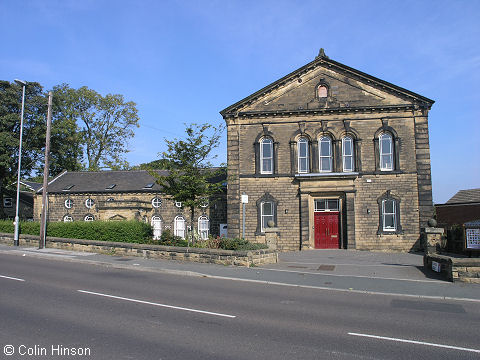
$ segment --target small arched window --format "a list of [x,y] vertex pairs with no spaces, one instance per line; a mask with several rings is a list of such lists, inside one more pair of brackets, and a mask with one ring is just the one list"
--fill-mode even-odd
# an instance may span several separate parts
[[350,172],[354,171],[355,167],[354,160],[354,156],[353,139],[349,136],[347,136],[342,139],[342,154],[343,172]]
[[179,215],[180,216],[176,216],[174,222],[174,235],[177,236],[182,237],[180,238],[185,239],[186,235],[186,232],[185,221],[184,217]]
[[394,166],[393,165],[393,145],[392,136],[388,133],[382,133],[379,137],[379,143],[380,165],[380,170],[385,171],[392,171]]
[[63,217],[63,221],[66,222],[73,222],[73,217],[70,215],[66,215]]
[[207,240],[209,236],[209,218],[205,215],[203,215],[198,218],[198,231],[201,239],[203,240]]
[[89,222],[94,221],[94,216],[90,214],[88,214],[84,217],[84,221]]
[[268,138],[263,138],[260,142],[260,170],[261,174],[272,174],[273,172],[273,143],[272,139]]
[[308,173],[309,171],[309,146],[308,139],[304,137],[302,137],[297,141],[298,163],[298,172],[301,173]]
[[157,197],[156,197],[152,199],[151,203],[154,208],[160,208],[162,204],[162,199]]
[[94,200],[90,198],[89,198],[85,200],[85,206],[89,209],[91,209],[92,208],[94,204]]
[[156,240],[160,239],[160,238],[162,234],[162,220],[160,216],[153,216],[152,215],[151,224],[153,231],[153,239]]
[[65,208],[69,209],[73,207],[73,200],[69,199],[66,199],[64,203]]
[[324,85],[319,85],[317,88],[317,96],[319,99],[323,98],[327,98],[328,94],[328,88]]
[[320,138],[319,143],[319,171],[322,172],[331,172],[332,170],[332,153],[331,138],[327,136],[324,136]]

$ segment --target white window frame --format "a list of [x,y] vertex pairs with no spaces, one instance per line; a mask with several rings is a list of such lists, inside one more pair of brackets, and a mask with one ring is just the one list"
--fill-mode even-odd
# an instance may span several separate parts
[[[354,153],[354,143],[352,137],[348,136],[345,136],[342,140],[342,158],[343,172],[353,172],[355,168]],[[351,154],[346,154],[346,148],[345,143],[346,143],[349,142],[350,144]],[[351,159],[351,168],[347,168],[346,165],[346,161],[347,157]]]
[[[267,218],[270,220],[275,221],[275,203],[272,201],[265,201],[261,202],[260,211],[261,209],[261,232],[263,233],[266,227],[268,227],[268,220],[265,221],[266,217]],[[272,214],[270,215],[265,215],[264,212],[264,205],[268,203],[269,204],[271,204]]]
[[[322,172],[332,172],[332,139],[328,136],[323,136],[318,140],[319,148],[318,152],[319,154],[319,171]],[[329,151],[329,155],[323,155],[322,152],[322,143],[324,142],[328,142],[329,148],[328,146]],[[325,159],[323,158],[328,158],[329,168],[327,169],[322,169],[322,159]]]
[[156,197],[152,199],[151,203],[154,209],[155,208],[160,208],[162,204],[162,199],[158,197]]
[[95,219],[93,215],[89,214],[88,214],[84,217],[84,221],[89,222],[94,221]]
[[202,197],[201,200],[200,206],[203,208],[207,208],[209,205],[209,201],[207,197]]
[[3,204],[4,208],[12,208],[13,206],[13,198],[11,197],[4,197],[3,200]]
[[[309,144],[308,139],[304,137],[300,137],[297,142],[297,151],[298,173],[308,173],[309,171]],[[301,146],[304,145],[305,147],[305,156],[301,156]],[[303,164],[301,160],[305,160],[305,168],[302,168],[301,164]]]
[[208,240],[209,236],[209,229],[210,223],[209,218],[205,215],[201,215],[198,219],[198,231],[199,235],[202,240]]
[[[162,230],[163,222],[161,217],[157,215],[153,215],[151,219],[151,224],[153,231],[153,239],[156,240],[160,239],[160,238],[162,234]],[[159,224],[158,227],[155,227],[156,222],[157,223]]]
[[[175,236],[179,236],[183,239],[185,239],[186,235],[186,222],[184,217],[180,215],[179,215],[175,217],[174,222],[174,234]],[[183,226],[183,229],[178,226],[183,223],[182,228]]]
[[179,208],[183,207],[182,206],[182,202],[176,201],[175,202],[175,206]]
[[95,203],[93,199],[89,198],[85,200],[85,204],[86,208],[90,209],[93,208],[93,207]]
[[70,215],[65,215],[63,218],[63,222],[73,222],[73,217]]
[[[263,174],[273,174],[273,165],[274,167],[273,160],[273,140],[269,138],[263,138],[260,142],[260,173]],[[264,157],[264,145],[266,145],[270,147],[270,152],[271,156],[269,157]],[[270,170],[265,170],[264,167],[264,160],[269,161],[270,163]]]
[[73,207],[73,200],[69,199],[66,199],[64,203],[65,208],[70,209]]
[[[393,161],[393,151],[394,153],[393,144],[393,136],[388,133],[382,133],[379,137],[379,156],[380,170],[383,171],[393,171],[394,166]],[[384,138],[388,138],[390,142],[390,152],[385,152],[385,150],[383,147],[383,140]],[[384,156],[388,156],[390,161],[390,166],[388,167],[383,166],[383,162],[382,160]]]
[[[388,232],[393,232],[397,231],[397,217],[396,208],[397,204],[395,199],[387,198],[389,199],[383,199],[382,202],[382,223],[383,231]],[[385,209],[385,204],[388,200],[392,202],[392,206],[393,212],[391,213],[387,213]],[[386,223],[385,220],[387,216],[393,216],[393,227],[386,227]]]

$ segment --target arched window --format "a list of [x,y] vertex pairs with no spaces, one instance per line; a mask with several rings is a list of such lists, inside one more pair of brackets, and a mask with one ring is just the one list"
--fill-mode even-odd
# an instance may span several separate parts
[[398,197],[393,195],[389,189],[387,192],[377,199],[377,201],[379,208],[379,225],[377,234],[399,234],[403,233],[401,224],[400,209],[400,205],[401,199]]
[[66,199],[64,203],[65,208],[69,209],[73,207],[73,200],[69,199]]
[[272,174],[273,172],[273,141],[269,138],[263,138],[260,142],[260,170],[261,174]]
[[268,223],[270,220],[274,222],[274,226],[277,226],[277,208],[278,202],[270,193],[266,192],[263,196],[256,201],[257,211],[257,227],[256,234],[263,234],[268,227]]
[[331,141],[330,137],[326,136],[320,138],[319,143],[319,171],[322,172],[331,172],[332,170],[332,150]]
[[379,143],[380,165],[380,170],[385,171],[391,171],[394,169],[393,162],[393,145],[392,136],[388,133],[382,133],[379,137]]
[[298,162],[298,173],[308,173],[309,171],[309,148],[308,139],[304,137],[300,137],[297,142]]
[[63,221],[66,222],[73,222],[73,217],[70,215],[66,215],[63,217]]
[[179,215],[180,216],[176,216],[174,222],[174,235],[177,236],[182,237],[180,238],[185,239],[186,235],[186,232],[185,221],[184,217]]
[[94,221],[94,216],[90,214],[88,214],[84,217],[84,221],[88,222],[93,221]]
[[203,215],[198,218],[198,231],[201,239],[203,240],[207,240],[209,236],[209,220],[207,216],[205,215]]
[[354,155],[353,140],[350,136],[347,136],[342,139],[342,154],[343,172],[350,172],[354,171],[355,167],[354,159]]
[[153,231],[153,239],[156,240],[160,239],[162,232],[162,220],[160,216],[152,216],[151,223],[151,224]]
[[326,98],[328,95],[328,89],[327,87],[323,85],[319,85],[317,89],[317,96],[319,99],[322,98]]

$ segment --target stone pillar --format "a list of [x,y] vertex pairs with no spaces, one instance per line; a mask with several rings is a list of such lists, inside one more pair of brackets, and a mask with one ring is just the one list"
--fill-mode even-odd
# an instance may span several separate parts
[[269,249],[276,250],[277,250],[279,233],[279,228],[277,227],[268,227],[264,229],[265,234],[266,244],[268,245]]
[[444,232],[444,228],[429,227],[425,227],[423,234],[423,247],[426,255],[431,254],[439,253],[442,247],[443,247],[442,240]]

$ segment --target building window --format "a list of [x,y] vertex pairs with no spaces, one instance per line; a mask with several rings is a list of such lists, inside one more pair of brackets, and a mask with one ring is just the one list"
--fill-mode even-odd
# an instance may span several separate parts
[[337,199],[315,199],[314,204],[314,211],[317,212],[335,212],[339,211],[339,200]]
[[84,221],[89,222],[94,221],[94,216],[90,214],[88,214],[84,217]]
[[330,137],[326,136],[320,138],[319,143],[319,171],[322,172],[331,172],[332,170],[332,150],[331,141]]
[[379,207],[379,223],[378,234],[398,234],[403,233],[400,220],[400,198],[392,195],[390,190],[389,190],[379,198],[377,200]]
[[308,173],[309,171],[309,148],[308,139],[302,137],[297,141],[298,163],[298,172],[301,173]]
[[13,199],[10,197],[5,197],[3,200],[3,204],[4,208],[12,208],[13,206]]
[[154,208],[160,208],[162,204],[162,199],[157,197],[154,197],[156,198],[152,199],[151,203]]
[[317,97],[320,98],[326,98],[328,95],[328,88],[326,86],[322,85],[319,85],[317,89]]
[[199,217],[198,222],[198,231],[201,239],[203,240],[207,240],[209,236],[209,220],[207,216],[205,215],[203,215]]
[[260,143],[260,164],[261,168],[260,170],[261,174],[272,174],[273,172],[273,141],[269,138],[263,138]]
[[89,209],[91,209],[94,205],[94,200],[90,198],[89,198],[85,200],[85,206]]
[[207,208],[209,206],[209,202],[207,197],[202,197],[204,198],[201,198],[200,202],[200,206],[203,208]]
[[183,207],[182,206],[182,202],[178,201],[175,201],[175,206],[179,208]]
[[107,198],[107,200],[105,201],[109,202],[113,202],[116,200],[113,198]]
[[353,172],[355,168],[354,159],[353,139],[351,137],[347,136],[342,139],[342,154],[343,172]]
[[393,164],[393,145],[392,136],[387,133],[382,133],[379,137],[379,143],[380,165],[380,171],[392,171],[394,167]]
[[386,199],[382,200],[382,215],[383,231],[396,231],[397,228],[396,223],[397,223],[396,218],[396,207],[395,200],[391,199]]
[[174,222],[174,235],[177,236],[182,237],[180,238],[185,239],[186,235],[186,233],[185,220],[183,216],[176,216]]
[[274,207],[275,207],[273,202],[262,202],[261,205],[261,232],[264,232],[265,228],[269,227],[268,224],[269,220],[274,222]]
[[162,234],[162,220],[160,216],[153,216],[151,220],[151,224],[153,231],[153,239],[156,240],[160,239],[160,238]]
[[69,199],[66,199],[64,203],[65,208],[70,209],[73,207],[73,200]]
[[265,194],[256,201],[257,213],[257,222],[256,235],[264,235],[265,229],[269,227],[268,223],[271,219],[276,227],[277,225],[277,214],[278,202],[269,192],[265,192]]
[[70,215],[66,215],[63,217],[63,221],[66,222],[73,222],[73,217]]

